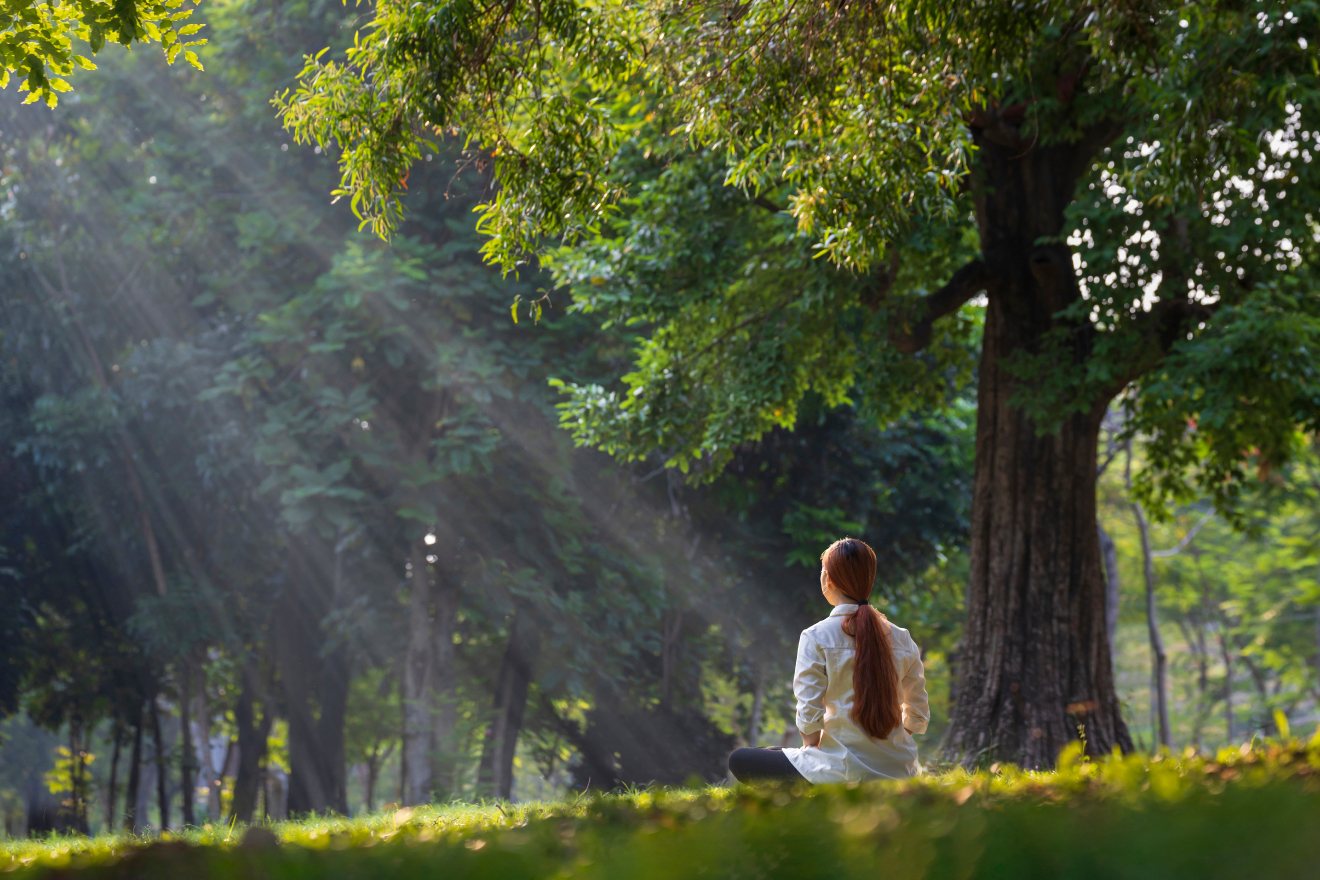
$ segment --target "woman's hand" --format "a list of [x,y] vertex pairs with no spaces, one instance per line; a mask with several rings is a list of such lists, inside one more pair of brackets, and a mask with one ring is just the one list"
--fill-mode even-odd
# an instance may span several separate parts
[[804,747],[819,747],[823,731],[817,731],[811,734],[799,732],[803,742]]

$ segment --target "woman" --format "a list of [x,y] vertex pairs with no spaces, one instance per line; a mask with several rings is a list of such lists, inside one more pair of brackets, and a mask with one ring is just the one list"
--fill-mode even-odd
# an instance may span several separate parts
[[797,703],[797,724],[804,747],[783,749],[740,748],[729,757],[729,771],[741,782],[761,780],[805,780],[812,783],[854,782],[883,778],[906,778],[921,772],[913,734],[924,733],[930,717],[921,654],[907,631],[894,625],[868,604],[876,573],[876,557],[870,546],[854,538],[834,542],[822,555],[821,592],[834,608],[829,617],[801,633],[793,685]]

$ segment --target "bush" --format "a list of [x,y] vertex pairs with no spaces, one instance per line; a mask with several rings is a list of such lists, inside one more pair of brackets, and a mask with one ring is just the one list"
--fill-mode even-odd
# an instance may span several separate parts
[[1028,773],[1012,768],[972,775],[957,771],[899,783],[788,789],[651,790],[551,804],[438,807],[353,820],[327,819],[273,826],[279,846],[227,829],[195,830],[179,838],[150,843],[126,838],[71,838],[9,843],[0,853],[0,864],[24,878],[268,878],[272,880],[357,880],[425,878],[515,880],[560,877],[642,880],[653,878],[961,878],[1027,878],[1315,877],[1320,869],[1320,748],[1319,736],[1308,744],[1293,741],[1223,752],[1214,759],[1130,756],[1088,762],[1075,747],[1063,753],[1057,773]]

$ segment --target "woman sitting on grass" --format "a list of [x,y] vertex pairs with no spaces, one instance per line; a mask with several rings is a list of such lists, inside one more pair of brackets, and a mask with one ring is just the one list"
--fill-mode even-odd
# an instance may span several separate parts
[[854,782],[883,778],[907,778],[921,772],[914,734],[924,733],[930,716],[921,654],[907,630],[895,626],[868,604],[876,573],[876,555],[865,542],[849,538],[835,542],[822,555],[821,592],[834,608],[829,617],[804,631],[799,643],[793,687],[797,702],[797,725],[803,741],[803,748],[739,748],[730,755],[729,771],[741,782],[762,781]]

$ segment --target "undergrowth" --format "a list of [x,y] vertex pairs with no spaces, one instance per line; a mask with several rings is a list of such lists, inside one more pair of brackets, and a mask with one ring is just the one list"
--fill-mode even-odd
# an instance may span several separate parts
[[147,839],[118,835],[0,842],[0,869],[21,877],[154,878],[399,878],[655,878],[833,878],[1152,877],[1315,877],[1320,858],[1320,741],[1319,734],[1308,743],[1293,739],[1223,751],[1212,759],[1193,755],[1083,758],[1077,746],[1065,751],[1055,772],[1026,772],[1010,766],[972,774],[956,770],[899,782],[792,788],[652,789],[542,803],[432,806],[355,818],[320,817],[269,825],[270,835],[240,827],[213,826]]

